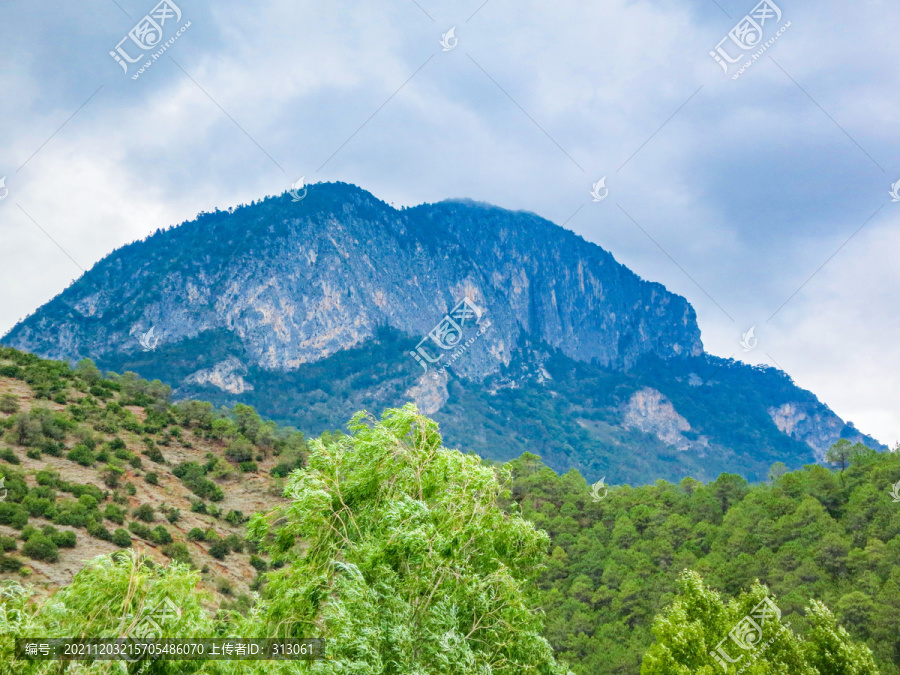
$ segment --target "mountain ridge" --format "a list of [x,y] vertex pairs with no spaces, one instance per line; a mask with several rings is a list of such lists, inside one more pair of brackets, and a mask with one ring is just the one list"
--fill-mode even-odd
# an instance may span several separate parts
[[[824,459],[825,449],[841,436],[884,447],[850,427],[810,393],[781,381],[774,368],[761,376],[705,354],[693,306],[658,283],[642,279],[599,246],[536,215],[464,199],[395,209],[362,188],[340,182],[310,185],[305,199],[294,203],[288,193],[225,211],[210,212],[112,252],[62,293],[12,329],[2,343],[43,356],[72,361],[89,356],[105,368],[165,379],[182,396],[198,395],[218,403],[246,402],[285,424],[303,420],[313,432],[342,425],[351,400],[357,408],[393,407],[411,399],[441,422],[458,446],[465,449],[465,429],[474,418],[491,427],[494,444],[470,442],[471,449],[507,460],[538,443],[554,470],[578,467],[587,477],[599,477],[631,452],[646,472],[628,476],[634,480],[652,480],[652,470],[673,479],[709,456],[709,468],[744,470],[749,477],[765,477],[761,459],[773,457],[795,466]],[[160,339],[149,349],[139,341],[151,328]],[[698,396],[708,383],[716,395]],[[557,409],[558,420],[545,417],[547,409]],[[277,401],[265,389],[280,386]],[[594,383],[579,393],[579,380]]]

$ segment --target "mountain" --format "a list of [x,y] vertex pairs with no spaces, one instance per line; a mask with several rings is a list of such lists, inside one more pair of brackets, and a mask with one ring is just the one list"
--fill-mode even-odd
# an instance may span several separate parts
[[209,213],[112,252],[66,290],[12,329],[2,344],[70,363],[89,356],[103,369],[133,372],[171,384],[177,398],[198,397],[220,404],[248,403],[267,417],[314,434],[340,425],[361,407],[377,412],[412,399],[440,423],[450,445],[506,461],[529,450],[560,472],[575,467],[591,480],[643,482],[691,475],[703,480],[731,470],[760,481],[774,461],[794,467],[818,460],[835,440],[844,437],[882,448],[776,369],[753,367],[704,354],[694,310],[685,299],[635,275],[603,249],[536,215],[458,199],[397,210],[357,186],[337,183],[310,186],[306,198],[295,202],[286,194],[227,211]]

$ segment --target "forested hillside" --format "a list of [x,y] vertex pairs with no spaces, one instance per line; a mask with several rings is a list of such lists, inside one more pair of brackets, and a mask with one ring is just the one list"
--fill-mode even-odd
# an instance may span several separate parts
[[[900,479],[900,456],[842,442],[830,454],[842,464],[833,470],[814,464],[792,473],[776,463],[769,482],[753,485],[729,473],[706,485],[692,479],[638,487],[618,486],[593,493],[576,470],[559,476],[530,453],[502,466],[445,448],[435,423],[408,406],[376,418],[357,414],[344,430],[307,442],[300,432],[264,421],[248,406],[217,410],[199,400],[171,404],[167,386],[131,375],[101,374],[89,360],[74,367],[4,348],[0,354],[0,544],[0,664],[12,664],[13,637],[127,636],[134,625],[122,622],[169,597],[181,610],[163,636],[327,637],[329,658],[310,673],[541,673],[681,675],[719,672],[709,652],[760,599],[769,596],[790,628],[764,653],[755,653],[752,673],[819,675],[900,674],[900,504],[889,491]],[[158,673],[303,672],[298,664],[213,661],[155,664]],[[57,673],[52,662],[16,662],[10,673]]]
[[229,411],[214,410],[210,403],[191,401],[170,405],[170,389],[158,381],[148,383],[132,374],[103,374],[87,359],[73,369],[64,363],[45,360],[8,348],[0,348],[0,475],[5,483],[0,504],[0,578],[18,576],[48,590],[69,582],[87,559],[122,548],[137,547],[159,562],[178,561],[202,570],[202,584],[212,591],[216,602],[249,607],[249,591],[258,585],[257,575],[267,564],[244,535],[246,522],[253,513],[280,499],[284,476],[302,463],[307,447],[302,433],[264,421],[250,408],[240,405]]
[[676,485],[663,481],[648,486],[611,488],[606,498],[594,503],[584,479],[574,471],[560,476],[541,464],[537,457],[527,455],[511,463],[515,475],[513,496],[525,516],[551,535],[552,557],[540,583],[540,603],[547,614],[547,635],[557,651],[579,674],[638,673],[642,656],[652,642],[651,627],[654,616],[673,600],[679,575],[685,568],[697,571],[707,584],[733,598],[758,580],[772,591],[786,619],[801,633],[810,627],[803,610],[815,599],[824,603],[853,637],[870,645],[882,674],[900,674],[900,503],[891,497],[891,487],[900,480],[900,452],[877,453],[860,445],[843,449],[849,465],[841,473],[815,464],[787,474],[776,464],[771,482],[752,486],[739,476],[726,474],[705,485],[689,478]]

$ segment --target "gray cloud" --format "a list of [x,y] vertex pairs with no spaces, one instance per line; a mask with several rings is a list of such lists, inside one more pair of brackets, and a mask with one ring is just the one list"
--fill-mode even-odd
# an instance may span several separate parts
[[[900,177],[895,120],[900,98],[895,43],[900,13],[881,5],[779,4],[792,28],[737,81],[725,76],[708,53],[754,2],[704,0],[636,3],[619,0],[603,3],[476,2],[342,2],[178,3],[191,27],[135,82],[107,54],[154,2],[97,0],[91,8],[7,1],[0,36],[10,58],[0,65],[0,176],[6,175],[10,195],[0,203],[0,277],[6,300],[0,308],[0,333],[47,300],[111,249],[197,214],[282,192],[297,178],[354,182],[398,206],[462,196],[539,213],[607,249],[636,272],[686,296],[696,306],[707,349],[716,354],[779,364],[842,415],[887,443],[900,439],[900,415],[892,404],[900,393],[900,376],[886,365],[898,363],[897,266],[889,252],[897,250],[898,204],[891,204],[887,189]],[[610,198],[594,204],[587,192],[593,182],[606,174]],[[743,354],[737,339],[755,324],[760,347]],[[454,25],[459,46],[443,53],[437,40]],[[877,215],[853,238],[854,232],[883,204]],[[768,318],[806,282],[780,313]],[[91,102],[65,122],[101,86]]]

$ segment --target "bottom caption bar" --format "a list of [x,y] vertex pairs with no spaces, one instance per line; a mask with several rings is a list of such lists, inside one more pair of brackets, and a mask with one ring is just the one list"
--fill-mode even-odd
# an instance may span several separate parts
[[68,639],[16,638],[15,657],[21,660],[116,660],[135,661],[148,658],[156,660],[313,660],[323,658],[324,639],[240,639],[234,638],[190,639],[149,639],[143,640],[126,638],[114,639]]

